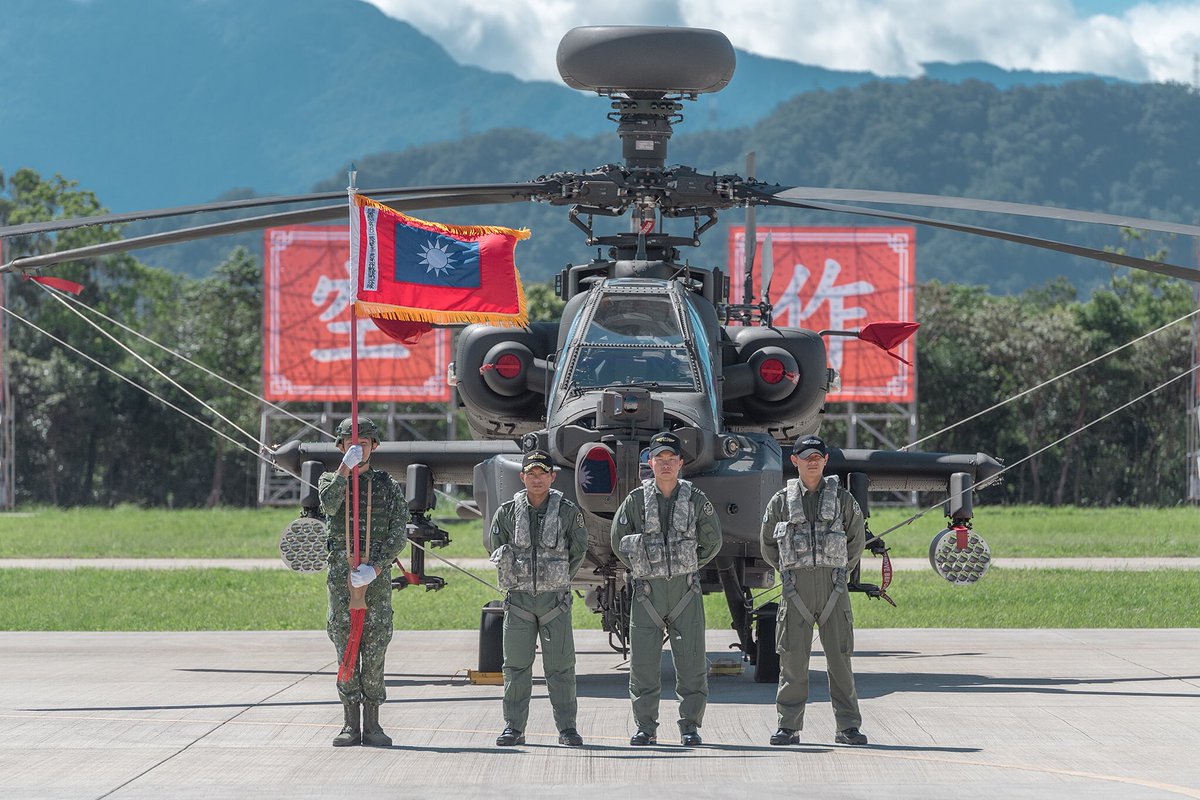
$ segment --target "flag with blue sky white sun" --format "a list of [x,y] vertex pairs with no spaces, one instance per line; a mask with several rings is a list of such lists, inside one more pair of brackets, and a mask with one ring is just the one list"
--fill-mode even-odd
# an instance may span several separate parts
[[358,288],[356,307],[359,315],[377,319],[440,324],[488,323],[497,325],[526,326],[528,321],[525,300],[514,260],[516,242],[530,237],[529,231],[493,226],[452,226],[413,218],[361,195],[355,195],[351,218],[351,260],[357,264]]

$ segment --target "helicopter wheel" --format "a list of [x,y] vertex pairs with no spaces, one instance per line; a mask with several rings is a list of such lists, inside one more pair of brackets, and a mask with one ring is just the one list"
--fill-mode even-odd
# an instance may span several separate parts
[[482,609],[479,636],[479,650],[478,671],[483,672],[490,672],[497,673],[502,671],[503,661],[503,603],[499,600],[489,601]]
[[760,683],[777,683],[779,676],[779,656],[776,650],[776,617],[779,606],[775,603],[767,603],[755,612],[755,663],[754,681]]

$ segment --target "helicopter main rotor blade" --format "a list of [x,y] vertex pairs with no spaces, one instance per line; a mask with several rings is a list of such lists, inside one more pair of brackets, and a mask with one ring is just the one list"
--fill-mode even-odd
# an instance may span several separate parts
[[852,214],[906,222],[984,236],[1115,264],[1144,270],[1193,282],[1200,283],[1200,270],[1070,244],[1046,239],[981,227],[948,222],[924,217],[876,210],[863,207],[813,202],[788,202],[769,196],[765,198],[766,205]]
[[834,189],[814,187],[792,187],[774,194],[778,199],[796,201],[845,201],[920,206],[1007,214],[1047,219],[1126,227],[1200,237],[1200,226],[1167,222],[1096,212],[1089,212],[1057,207],[970,198],[912,193],[851,189]]
[[[157,209],[36,222],[0,227],[0,238],[60,231],[89,226],[118,224],[136,221],[267,206],[341,199],[347,196],[346,190],[287,196],[277,196],[213,202],[204,204]],[[469,185],[367,189],[359,190],[364,194],[381,201],[416,196],[423,196],[454,191],[478,193],[517,191],[527,188],[528,184],[481,184]]]
[[[282,225],[313,223],[348,217],[348,206],[344,203],[339,205],[285,212],[188,228],[15,259],[0,267],[0,273],[30,270],[64,262],[107,255]],[[433,193],[392,202],[389,206],[400,211],[498,204],[524,201],[544,190],[528,184],[518,184],[499,193],[480,194],[452,192]]]

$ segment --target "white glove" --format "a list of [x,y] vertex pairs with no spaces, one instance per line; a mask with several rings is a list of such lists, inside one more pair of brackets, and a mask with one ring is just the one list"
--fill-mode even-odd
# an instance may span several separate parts
[[351,571],[350,578],[351,585],[357,588],[366,586],[376,578],[378,574],[372,566],[364,563]]
[[356,444],[347,448],[341,463],[349,469],[353,469],[363,461],[363,451],[362,446]]

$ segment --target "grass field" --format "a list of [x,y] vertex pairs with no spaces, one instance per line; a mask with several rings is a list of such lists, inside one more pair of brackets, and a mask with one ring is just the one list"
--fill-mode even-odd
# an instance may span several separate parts
[[[323,575],[301,576],[290,572],[221,570],[119,571],[80,569],[49,576],[29,570],[0,570],[0,628],[11,630],[278,630],[323,628],[326,602]],[[856,595],[854,599],[858,627],[1200,627],[1200,572],[1094,573],[1059,570],[993,570],[977,585],[958,588],[929,573],[898,573],[891,591],[899,609]],[[125,507],[113,509],[35,509],[0,515],[0,557],[271,558],[277,555],[278,534],[295,515],[290,509],[147,510]],[[1200,556],[1200,511],[1193,509],[998,508],[981,508],[975,524],[998,557],[1125,556]],[[436,594],[409,588],[395,595],[396,627],[404,629],[477,629],[481,605],[498,596],[488,588],[457,573],[433,568],[450,579],[450,587]],[[934,513],[887,536],[896,556],[926,556],[931,537],[944,525]],[[445,522],[454,542],[440,553],[451,558],[482,558],[481,522]],[[728,628],[729,615],[722,596],[706,597],[709,628]],[[872,516],[872,529],[880,532],[910,516],[910,510],[880,509]],[[581,628],[599,628],[599,618],[575,602],[575,622]]]
[[[62,557],[81,558],[277,558],[279,537],[288,523],[299,515],[295,509],[146,509],[124,506],[111,509],[31,509],[15,513],[0,513],[0,558]],[[441,524],[451,535],[452,545],[437,552],[448,557],[484,557],[480,522],[453,521]]]
[[[287,523],[298,515],[291,509],[263,509],[167,510],[120,507],[113,509],[29,509],[22,513],[0,514],[0,557],[276,558],[278,538]],[[1135,556],[1200,556],[1200,510],[1193,508],[1122,508],[1098,509],[1027,507],[978,507],[975,527],[998,557]],[[938,512],[933,512],[885,537],[896,556],[927,556],[930,539],[945,526]],[[484,558],[480,521],[445,523],[453,544],[438,552],[450,558]],[[870,520],[872,531],[881,532],[911,515],[911,509],[877,509]]]
[[[122,571],[80,569],[49,576],[24,569],[0,571],[0,627],[9,630],[127,630],[146,631],[319,629],[325,625],[326,600],[324,575],[299,575],[291,572],[222,570]],[[857,594],[853,599],[857,627],[1066,628],[1200,627],[1200,573],[1185,571],[1094,573],[1064,570],[1007,570],[996,568],[975,586],[952,586],[931,573],[900,573],[891,587],[898,609]],[[408,588],[394,595],[395,625],[398,629],[477,629],[482,604],[498,596],[480,584],[458,574],[441,593]],[[722,596],[711,595],[705,598],[709,629],[728,629],[729,615]],[[577,599],[573,608],[576,627],[599,628],[599,619]]]

